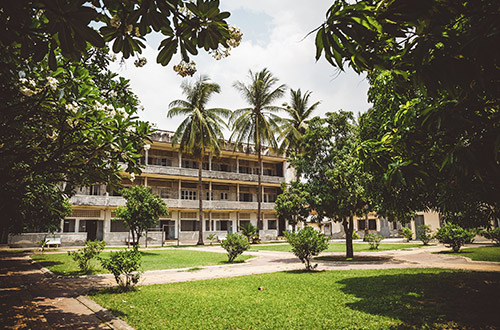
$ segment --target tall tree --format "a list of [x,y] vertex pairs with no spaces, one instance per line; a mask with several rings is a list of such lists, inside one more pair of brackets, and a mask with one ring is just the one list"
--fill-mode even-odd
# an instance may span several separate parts
[[356,149],[358,144],[357,129],[354,122],[352,113],[341,111],[337,113],[328,113],[326,118],[315,117],[310,122],[302,142],[303,153],[292,157],[291,161],[293,166],[297,167],[301,172],[305,181],[299,188],[306,191],[306,198],[311,210],[317,211],[316,220],[320,221],[325,217],[342,223],[346,237],[346,257],[353,258],[353,252],[352,237],[354,216],[360,216],[367,211],[367,201],[365,187],[365,183],[368,177],[362,169],[362,165],[357,155]]
[[[285,110],[289,117],[290,118],[283,118],[284,122],[281,127],[281,132],[278,139],[282,141],[280,147],[280,152],[285,153],[289,155],[293,152],[301,152],[300,145],[304,134],[308,126],[308,122],[316,108],[321,103],[318,101],[309,106],[309,100],[311,93],[310,91],[306,91],[303,96],[300,89],[296,90],[290,89],[290,104],[286,104]],[[299,181],[300,177],[300,173],[296,169],[296,180]]]
[[247,145],[246,152],[250,152],[252,143],[254,145],[258,156],[258,185],[257,200],[258,204],[257,221],[258,229],[263,229],[263,223],[261,219],[262,185],[261,179],[262,173],[262,147],[267,146],[272,149],[278,150],[275,135],[279,130],[280,118],[275,114],[283,109],[272,104],[284,95],[285,89],[284,84],[275,87],[279,80],[273,76],[267,68],[255,73],[250,70],[249,75],[251,82],[247,85],[239,81],[234,83],[234,87],[238,90],[250,107],[235,110],[231,116],[232,132],[230,139]]
[[300,89],[296,90],[290,89],[290,103],[285,105],[284,109],[289,118],[284,118],[284,122],[281,128],[281,133],[278,140],[281,140],[280,151],[290,153],[300,151],[300,144],[303,136],[308,126],[308,122],[311,118],[314,111],[321,102],[318,101],[309,106],[309,99],[312,92],[306,91],[303,95]]
[[222,129],[227,126],[223,118],[228,118],[230,115],[230,110],[221,108],[214,108],[206,109],[206,106],[212,95],[220,92],[220,85],[210,82],[208,76],[201,76],[194,83],[184,82],[181,87],[187,99],[185,100],[176,100],[170,103],[170,108],[167,115],[169,118],[179,115],[187,116],[177,129],[172,140],[174,145],[178,143],[180,147],[180,152],[192,154],[197,160],[198,164],[198,189],[199,211],[199,236],[197,244],[203,245],[203,210],[202,181],[203,161],[206,155],[216,155],[220,153],[222,143],[224,138]]
[[[481,204],[500,209],[500,119],[500,85],[498,79],[500,75],[500,56],[498,52],[491,52],[500,42],[500,13],[497,0],[474,0],[470,1],[436,0],[422,1],[400,0],[363,0],[354,2],[336,1],[328,11],[326,21],[318,28],[316,36],[317,59],[323,55],[333,65],[343,69],[347,64],[358,72],[372,72],[376,69],[392,73],[398,94],[403,90],[413,89],[417,93],[406,100],[396,95],[393,100],[405,100],[397,106],[396,115],[385,117],[380,127],[386,128],[383,135],[365,147],[363,153],[375,163],[383,159],[381,169],[388,180],[398,180],[403,184],[412,180],[419,189],[406,189],[410,197],[414,190],[419,196],[422,189],[428,192],[431,206],[443,211],[457,206],[456,200],[447,196],[462,196],[455,191],[469,191],[474,200],[474,209],[482,209]],[[415,152],[402,154],[402,146]],[[441,194],[433,194],[437,189]]]

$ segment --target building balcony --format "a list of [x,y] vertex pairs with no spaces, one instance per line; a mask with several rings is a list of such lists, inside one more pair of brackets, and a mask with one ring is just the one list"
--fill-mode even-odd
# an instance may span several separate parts
[[[181,177],[198,178],[198,169],[163,166],[152,165],[148,165],[143,169],[143,173],[152,174],[168,175],[171,176]],[[215,171],[203,170],[202,174],[204,179],[212,179],[233,181],[258,182],[258,175],[252,174],[229,172]],[[278,176],[270,176],[264,175],[261,177],[263,183],[280,184],[284,181],[284,177]]]
[[[108,207],[124,206],[126,201],[122,196],[106,196],[84,195],[74,195],[70,200],[73,206],[85,206]],[[245,211],[258,210],[257,202],[227,201],[213,201],[203,200],[203,209],[228,210],[240,210]],[[168,207],[172,209],[197,209],[199,206],[199,200],[168,199],[163,199],[167,204]],[[260,207],[264,211],[270,211],[274,210],[274,203],[267,203],[263,202]]]

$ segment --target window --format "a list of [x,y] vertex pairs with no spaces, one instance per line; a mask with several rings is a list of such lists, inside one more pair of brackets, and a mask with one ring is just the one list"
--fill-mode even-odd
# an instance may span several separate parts
[[[205,198],[207,200],[214,200],[213,196],[213,192],[212,191],[210,195],[210,191],[209,193],[207,190]],[[210,196],[211,198],[208,197]]]
[[149,157],[148,160],[148,164],[152,165],[161,166],[172,166],[172,160],[168,158],[153,157]]
[[170,188],[166,188],[160,187],[158,189],[158,195],[162,198],[170,198]]
[[182,160],[182,167],[187,168],[192,168],[197,169],[198,167],[197,163],[196,161],[188,160]]
[[276,194],[264,194],[263,198],[264,202],[272,203],[275,202],[277,197]]
[[240,201],[245,202],[252,202],[252,194],[250,193],[240,193]]
[[239,173],[252,174],[252,169],[250,167],[244,166],[240,166],[239,169]]
[[197,196],[197,191],[191,190],[181,190],[181,199],[186,200],[195,200],[197,199],[196,194]]
[[89,187],[89,195],[93,195],[98,196],[100,195],[100,185],[93,185]]
[[128,232],[129,230],[127,226],[123,220],[114,220],[112,221],[111,222],[111,226],[110,231],[113,232]]
[[366,221],[364,220],[358,220],[358,230],[365,230],[366,228]]
[[269,230],[273,230],[277,229],[277,220],[268,220],[268,228]]
[[369,220],[368,221],[368,229],[371,230],[376,230],[377,228],[376,224],[376,220],[375,219],[371,219]]
[[393,230],[397,230],[398,229],[398,225],[396,221],[394,221],[392,222]]
[[267,176],[273,176],[274,174],[272,169],[264,169],[264,173],[263,174]]
[[199,221],[195,220],[181,220],[181,231],[199,231]]
[[229,231],[229,233],[232,229],[232,221],[228,220],[220,220],[215,222],[216,226],[216,230],[219,231]]
[[242,226],[243,227],[247,226],[250,222],[250,220],[240,220],[240,230]]
[[64,232],[75,232],[75,219],[66,219],[68,220],[64,220],[63,231]]
[[205,230],[207,231],[211,231],[210,226],[210,220],[206,220],[205,226]]
[[228,200],[228,192],[221,192],[220,195],[220,200]]

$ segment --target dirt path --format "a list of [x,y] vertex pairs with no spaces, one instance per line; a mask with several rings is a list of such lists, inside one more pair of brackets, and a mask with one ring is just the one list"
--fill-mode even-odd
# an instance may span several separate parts
[[[114,286],[114,280],[110,274],[81,277],[68,277],[56,276],[48,273],[33,263],[28,254],[1,253],[0,258],[0,325],[7,329],[131,329],[127,324],[116,318],[82,294],[90,289]],[[319,270],[374,269],[405,268],[443,268],[500,272],[500,263],[482,262],[475,262],[460,256],[432,253],[446,249],[442,245],[404,250],[377,252],[359,252],[354,255],[361,261],[329,261],[324,259],[338,260],[345,253],[323,253],[321,260],[317,260]],[[140,284],[145,285],[228,277],[301,269],[303,265],[292,253],[271,251],[253,251],[245,253],[256,257],[246,262],[238,264],[200,267],[202,269],[178,269],[151,271],[145,271]],[[226,253],[221,247],[200,247],[184,248],[190,250]]]

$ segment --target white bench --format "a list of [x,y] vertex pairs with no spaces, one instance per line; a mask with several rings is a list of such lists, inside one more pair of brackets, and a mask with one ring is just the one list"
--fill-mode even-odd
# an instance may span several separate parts
[[49,237],[45,239],[45,246],[50,247],[50,245],[56,245],[56,247],[59,247],[61,244],[61,238],[59,237],[55,237],[55,236],[53,237]]

